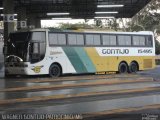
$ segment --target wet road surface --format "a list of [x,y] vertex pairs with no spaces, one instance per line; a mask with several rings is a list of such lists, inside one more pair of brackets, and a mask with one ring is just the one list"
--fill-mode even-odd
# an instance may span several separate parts
[[120,120],[127,119],[129,120],[137,115],[137,119],[142,119],[144,113],[149,113],[156,114],[156,115],[160,113],[160,68],[159,66],[153,70],[140,72],[136,74],[126,75],[120,75],[116,74],[110,75],[86,75],[68,76],[64,76],[60,78],[53,79],[45,76],[43,77],[31,77],[33,78],[26,77],[10,78],[4,79],[0,79],[0,112],[1,116],[9,114],[52,114],[81,114],[83,117],[83,119],[107,119]]

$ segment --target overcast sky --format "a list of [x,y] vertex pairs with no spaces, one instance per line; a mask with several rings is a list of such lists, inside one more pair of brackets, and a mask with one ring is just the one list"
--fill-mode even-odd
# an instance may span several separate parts
[[[84,23],[85,22],[84,19],[73,19],[69,20],[41,20],[41,23],[42,27],[58,27],[60,23],[69,23],[73,24],[78,23]],[[88,20],[90,21],[86,23],[90,24],[94,24],[94,20],[92,19],[93,20]]]

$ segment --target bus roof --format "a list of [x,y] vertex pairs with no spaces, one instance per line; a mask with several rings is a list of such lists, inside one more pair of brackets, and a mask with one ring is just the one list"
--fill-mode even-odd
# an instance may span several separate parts
[[54,32],[69,33],[96,33],[94,34],[98,33],[102,33],[106,34],[104,33],[109,34],[131,34],[146,35],[153,35],[153,32],[151,31],[146,31],[132,32],[115,32],[117,31],[114,32],[110,31],[112,32],[104,31],[88,31],[82,30],[84,31],[80,31],[76,30],[78,31],[72,30],[74,31],[68,30],[61,30],[63,31],[59,30],[57,32],[57,30],[42,28],[39,28],[35,29],[29,29],[17,31],[17,32],[21,32],[34,31],[47,31]]

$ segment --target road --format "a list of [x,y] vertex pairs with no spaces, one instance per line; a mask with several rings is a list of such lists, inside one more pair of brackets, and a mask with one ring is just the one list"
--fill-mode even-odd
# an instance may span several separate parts
[[155,69],[151,70],[138,72],[138,74],[143,75],[141,76],[152,77],[155,79],[160,79],[160,65],[158,65]]
[[4,115],[11,115],[15,114],[22,115],[30,115],[37,114],[42,115],[46,114],[57,115],[73,115],[77,114],[81,116],[85,120],[91,119],[98,120],[104,119],[119,120],[131,120],[132,118],[141,119],[148,113],[152,115],[157,115],[160,117],[159,113],[160,113],[160,75],[160,66],[153,70],[140,72],[136,74],[131,74],[121,75],[117,74],[109,75],[87,75],[65,76],[54,79],[50,78],[47,76],[40,77],[36,77],[28,78],[30,77],[22,78],[20,77],[16,78],[0,79],[0,110],[1,118],[3,114]]

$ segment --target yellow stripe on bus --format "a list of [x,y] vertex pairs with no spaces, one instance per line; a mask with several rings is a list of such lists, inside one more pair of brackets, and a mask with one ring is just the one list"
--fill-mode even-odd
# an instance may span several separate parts
[[96,50],[96,48],[90,47],[86,48],[85,49],[88,55],[92,61],[95,66],[97,71],[99,72],[100,71],[107,71],[108,66],[107,68],[108,61],[107,58],[109,57],[105,57],[99,56],[99,55]]
[[[139,70],[145,70],[149,68],[149,69],[154,68],[155,68],[155,60],[152,58],[155,56],[145,56],[141,57],[137,56],[118,56],[120,57],[116,56],[99,56],[99,55],[96,50],[96,48],[90,47],[86,47],[85,49],[88,55],[92,61],[96,68],[97,73],[98,72],[105,71],[118,71],[118,67],[119,63],[123,61],[127,62],[128,66],[132,61],[137,61],[139,66]],[[150,64],[150,66],[147,66],[147,64]]]

